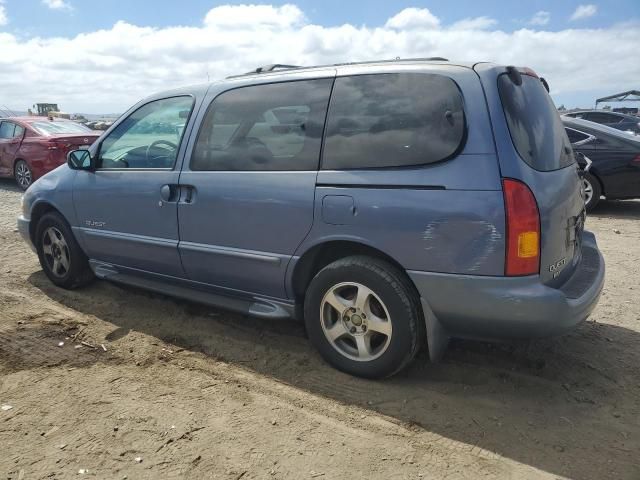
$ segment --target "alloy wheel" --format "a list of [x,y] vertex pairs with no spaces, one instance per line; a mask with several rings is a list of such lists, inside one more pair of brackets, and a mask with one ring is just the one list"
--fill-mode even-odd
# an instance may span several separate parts
[[585,204],[589,205],[593,197],[593,187],[589,181],[585,178],[583,178],[584,193],[585,199]]
[[387,349],[390,343],[392,334],[392,322],[387,308],[378,295],[369,288],[359,283],[351,282],[344,282],[330,288],[321,301],[320,310],[321,326],[326,338],[333,347],[344,356],[352,360],[361,361],[371,361],[381,356]]
[[23,161],[21,161],[16,165],[15,172],[15,178],[17,182],[21,188],[26,189],[31,185],[32,181],[32,175],[27,164]]
[[62,278],[69,272],[70,264],[70,254],[67,242],[60,230],[53,226],[46,229],[43,235],[42,244],[42,249],[45,260],[51,272],[57,277]]

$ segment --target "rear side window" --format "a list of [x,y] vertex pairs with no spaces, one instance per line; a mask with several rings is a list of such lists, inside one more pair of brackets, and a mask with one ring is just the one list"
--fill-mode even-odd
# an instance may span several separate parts
[[191,170],[202,171],[267,171],[316,170],[318,166],[323,128],[333,79],[319,79],[244,87],[222,93],[211,104],[202,123],[190,165]]
[[329,112],[322,164],[322,169],[347,169],[397,167],[434,163],[451,157],[462,148],[466,131],[462,96],[456,84],[450,78],[440,75],[417,73],[397,73],[341,77],[336,79]]
[[498,88],[503,108],[513,143],[520,157],[531,167],[540,171],[550,171],[563,168],[574,163],[574,159],[570,145],[561,120],[553,102],[539,79],[529,75],[522,75],[522,84],[518,86],[511,80],[507,74],[501,74],[498,79]]
[[578,131],[571,128],[565,128],[569,140],[572,145],[581,145],[587,142],[594,137]]

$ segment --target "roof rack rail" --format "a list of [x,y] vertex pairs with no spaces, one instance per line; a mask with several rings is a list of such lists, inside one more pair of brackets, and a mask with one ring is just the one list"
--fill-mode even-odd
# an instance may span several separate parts
[[301,68],[300,66],[283,64],[272,64],[260,67],[259,67],[252,71],[246,73],[249,74],[260,73],[271,72],[275,70],[284,69],[294,69]]
[[396,62],[419,61],[441,61],[448,62],[449,59],[437,56],[436,57],[416,58],[410,58],[402,59],[398,57],[393,59],[382,60],[361,62],[350,62],[311,66],[306,67],[294,65],[282,64],[273,64],[259,67],[249,72],[242,74],[231,75],[226,77],[228,79],[243,77],[247,75],[252,75],[273,72],[277,70],[291,70],[305,68],[336,67],[340,66],[359,65],[373,63],[389,63]]
[[227,77],[228,79],[241,77],[249,75],[272,72],[276,70],[286,70],[302,68],[301,66],[284,64],[272,64],[260,67],[259,67],[254,70],[247,72],[243,74],[232,75]]

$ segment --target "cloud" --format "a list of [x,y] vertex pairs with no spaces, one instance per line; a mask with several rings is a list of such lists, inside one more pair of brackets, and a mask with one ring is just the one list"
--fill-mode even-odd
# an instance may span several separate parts
[[570,18],[571,21],[581,20],[587,18],[594,16],[597,12],[597,6],[592,4],[588,4],[586,5],[579,5],[573,13]]
[[509,32],[492,29],[487,20],[466,20],[446,25],[425,9],[405,9],[381,24],[372,26],[350,25],[323,26],[307,21],[303,11],[294,5],[276,6],[218,6],[209,11],[201,24],[196,26],[144,27],[121,21],[109,28],[81,34],[74,37],[37,37],[27,38],[0,31],[0,82],[3,100],[13,110],[22,110],[39,101],[56,101],[65,111],[92,113],[120,112],[149,94],[178,86],[206,82],[208,73],[213,80],[245,72],[262,65],[277,63],[308,65],[378,59],[442,56],[446,58],[529,66],[548,79],[554,94],[573,93],[597,90],[620,91],[631,89],[640,77],[640,63],[628,60],[637,56],[637,40],[640,36],[640,22],[593,29],[574,28],[561,31],[538,31],[532,27]]
[[397,30],[424,29],[437,29],[440,25],[440,20],[435,16],[426,8],[422,9],[414,8],[406,8],[386,21],[385,27]]
[[537,11],[532,17],[529,21],[528,24],[533,25],[537,25],[541,26],[546,25],[549,23],[551,15],[548,11]]
[[56,10],[71,10],[72,6],[64,0],[42,0],[42,3],[48,7],[48,8]]
[[204,24],[209,27],[235,29],[242,29],[247,27],[256,26],[271,28],[286,28],[302,24],[306,20],[303,13],[296,5],[286,4],[280,7],[275,7],[271,5],[243,5],[225,5],[216,7],[210,10],[206,15],[204,20]]
[[480,16],[482,17],[468,18],[455,22],[450,28],[453,30],[482,30],[487,29],[497,24],[497,20],[486,16]]
[[4,0],[0,0],[0,26],[6,25],[8,22],[8,18],[6,12],[6,8],[4,5]]

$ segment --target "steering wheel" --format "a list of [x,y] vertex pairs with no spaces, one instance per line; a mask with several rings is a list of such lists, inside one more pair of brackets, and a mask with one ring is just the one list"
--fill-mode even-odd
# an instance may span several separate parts
[[[157,140],[151,143],[147,148],[145,154],[145,158],[146,162],[150,162],[150,153],[153,148],[157,146],[162,145],[168,146],[172,149],[174,153],[177,151],[177,145],[167,140],[161,140]],[[165,155],[156,155],[154,158],[168,157],[169,154]]]

